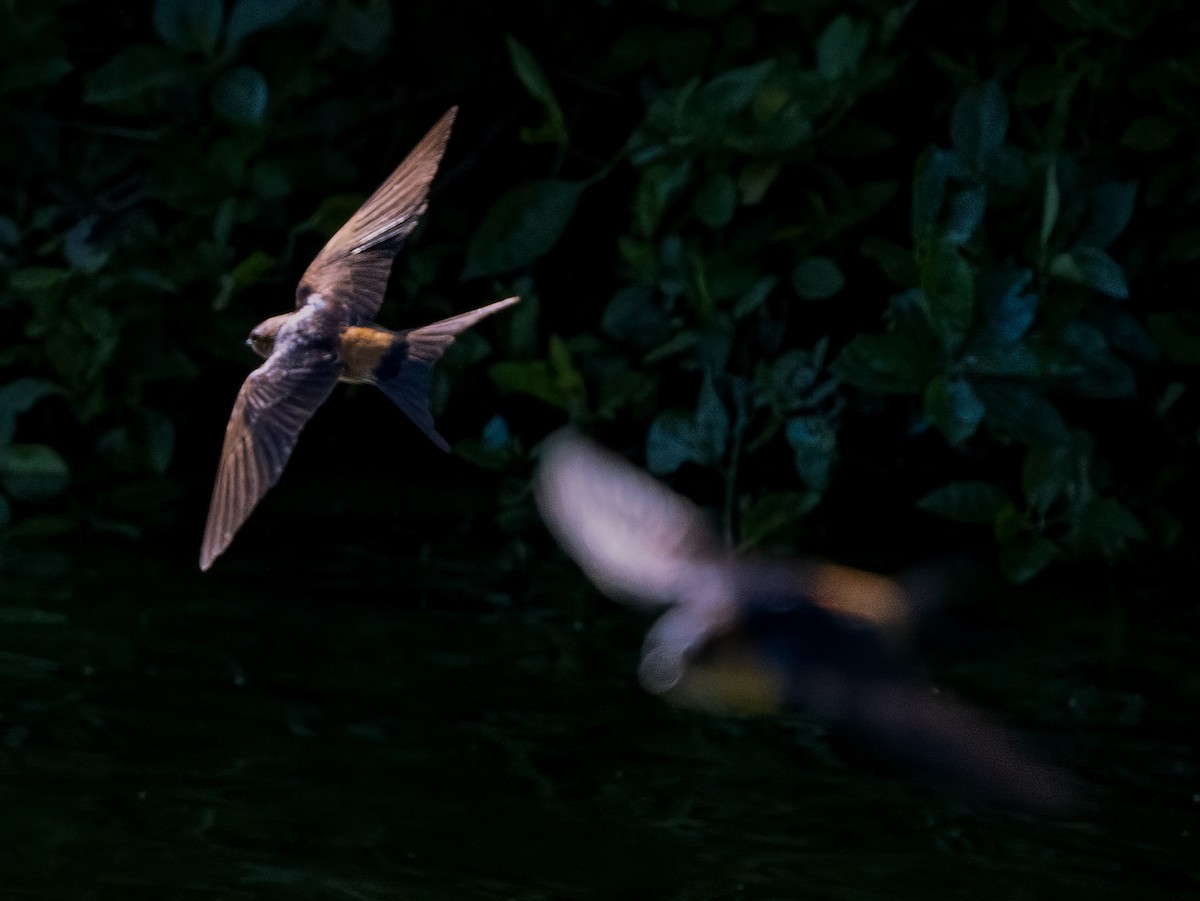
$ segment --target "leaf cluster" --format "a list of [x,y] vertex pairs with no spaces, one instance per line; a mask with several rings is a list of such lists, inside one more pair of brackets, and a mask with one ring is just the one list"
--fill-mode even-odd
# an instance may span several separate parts
[[1111,558],[1180,541],[1191,514],[1197,409],[1190,377],[1200,357],[1200,323],[1193,305],[1200,242],[1193,100],[1200,78],[1186,17],[1170,3],[991,3],[949,12],[916,3],[701,0],[624,4],[603,0],[409,10],[403,25],[382,0],[157,0],[144,20],[105,21],[85,3],[20,1],[0,41],[11,63],[1,82],[7,205],[0,222],[0,522],[35,533],[89,524],[127,529],[168,519],[205,466],[188,456],[197,417],[225,406],[201,371],[236,385],[247,364],[232,355],[258,312],[277,312],[304,260],[371,188],[364,159],[381,175],[446,105],[464,109],[431,216],[397,266],[397,291],[443,313],[514,291],[526,299],[502,325],[463,338],[433,384],[438,407],[454,381],[484,369],[495,392],[473,398],[479,436],[457,442],[458,454],[510,476],[505,516],[518,532],[531,519],[523,486],[538,440],[566,420],[597,434],[716,509],[731,542],[798,545],[840,553],[857,540],[919,556],[950,542],[991,545],[1009,578],[1026,580],[1057,559]]

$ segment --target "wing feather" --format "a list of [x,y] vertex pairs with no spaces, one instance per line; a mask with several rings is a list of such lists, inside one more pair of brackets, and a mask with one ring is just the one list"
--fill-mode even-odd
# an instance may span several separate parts
[[576,435],[551,438],[544,451],[535,486],[537,503],[547,524],[565,550],[602,590],[621,599],[656,605],[684,601],[701,606],[711,598],[719,608],[729,596],[727,553],[701,510],[623,459]]
[[310,294],[318,294],[343,309],[351,325],[371,320],[380,308],[395,255],[427,208],[429,189],[439,167],[457,112],[457,107],[451,107],[438,121],[395,170],[328,242],[302,276],[297,293],[297,308],[301,307]]
[[240,390],[228,424],[201,549],[200,568],[205,571],[227,547],[260,500],[278,479],[295,445],[301,430],[336,385],[338,371],[335,358],[312,357],[311,364],[300,367],[285,365],[283,354],[276,353],[249,375]]

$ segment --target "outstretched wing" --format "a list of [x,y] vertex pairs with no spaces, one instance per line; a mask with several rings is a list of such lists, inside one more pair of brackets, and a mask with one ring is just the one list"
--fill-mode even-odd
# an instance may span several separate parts
[[357,324],[372,319],[380,308],[395,255],[405,239],[415,227],[427,207],[429,189],[439,167],[458,108],[451,107],[386,180],[328,242],[302,276],[297,292],[297,307],[301,307],[310,294],[317,294],[341,308],[349,324]]
[[228,546],[238,530],[270,487],[277,481],[295,445],[302,428],[332,391],[337,381],[338,365],[334,355],[284,348],[273,354],[266,362],[247,377],[240,390],[228,424],[201,549],[200,568],[205,571]]
[[710,599],[715,607],[722,607],[729,599],[727,555],[701,510],[621,458],[574,434],[550,438],[545,447],[535,485],[536,499],[545,521],[564,549],[602,590],[621,599],[657,605],[685,601],[694,606]]

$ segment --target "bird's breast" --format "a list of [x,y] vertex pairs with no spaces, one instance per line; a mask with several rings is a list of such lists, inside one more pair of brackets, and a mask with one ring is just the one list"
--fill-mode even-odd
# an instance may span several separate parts
[[341,336],[339,350],[342,363],[342,368],[339,378],[341,382],[375,384],[378,380],[377,371],[386,360],[393,349],[397,336],[389,330],[376,326],[353,326],[346,329]]

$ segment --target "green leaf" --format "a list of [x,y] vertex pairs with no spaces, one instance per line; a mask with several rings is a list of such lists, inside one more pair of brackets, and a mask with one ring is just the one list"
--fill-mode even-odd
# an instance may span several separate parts
[[834,19],[818,38],[816,50],[817,56],[817,73],[829,81],[853,75],[858,71],[863,53],[869,41],[870,29],[866,23],[858,22],[843,14]]
[[982,222],[987,205],[987,193],[985,187],[981,185],[977,187],[957,192],[951,199],[942,231],[943,238],[953,246],[961,246],[970,240]]
[[822,339],[812,352],[797,349],[786,352],[768,366],[761,366],[755,378],[764,401],[783,418],[805,407],[809,407],[825,398],[827,392],[832,393],[837,380],[820,381],[821,367],[828,339]]
[[723,458],[728,441],[730,424],[728,413],[715,388],[712,377],[706,376],[702,384],[695,417],[696,441],[700,452],[695,460],[703,465],[717,465]]
[[[9,528],[8,535],[15,539],[41,541],[49,541],[78,530],[81,524],[78,516],[71,514],[48,514],[23,518]],[[4,661],[0,656],[0,664]]]
[[1033,273],[1029,270],[1022,269],[1005,273],[989,281],[989,292],[995,298],[987,304],[987,317],[975,346],[980,349],[992,349],[1013,348],[1025,335],[1035,319],[1040,297],[1025,290],[1032,284]]
[[690,415],[680,410],[668,410],[655,418],[648,431],[646,449],[648,469],[656,474],[663,475],[673,472],[685,463],[691,462],[710,467],[718,466],[723,459],[728,441],[730,423],[728,414],[716,391],[711,378],[706,376],[699,395],[696,411]]
[[741,513],[739,528],[740,544],[745,547],[753,547],[772,537],[801,519],[816,506],[821,497],[821,492],[810,490],[806,491],[784,491],[764,493],[745,505]]
[[228,51],[235,51],[242,40],[252,34],[280,23],[303,5],[304,0],[236,0],[230,12],[225,32],[225,46]]
[[1118,300],[1127,299],[1130,293],[1123,269],[1104,251],[1096,247],[1078,246],[1070,252],[1058,255],[1050,263],[1050,273],[1058,279],[1083,285]]
[[11,217],[0,214],[0,247],[10,248],[14,248],[20,243],[21,235],[21,229]]
[[778,285],[779,279],[772,275],[765,275],[760,278],[739,297],[734,307],[733,314],[735,319],[741,319],[760,307],[767,299]]
[[297,233],[312,231],[325,239],[330,237],[360,208],[366,199],[363,194],[334,194],[325,199],[313,214],[293,231],[293,240]]
[[268,88],[264,78],[257,70],[247,67],[239,67],[226,73],[218,80],[213,89],[212,100],[214,111],[222,117],[235,122],[247,124],[256,124],[261,122],[266,111],[268,96]]
[[57,295],[64,286],[71,277],[71,273],[64,269],[51,269],[47,266],[29,266],[29,268],[16,270],[8,282],[8,286],[20,294],[30,294]]
[[952,379],[939,375],[929,382],[924,395],[924,411],[952,445],[960,445],[973,435],[982,421],[986,410],[982,401],[969,383],[961,379]]
[[1136,182],[1107,182],[1096,187],[1092,192],[1089,221],[1079,240],[1079,244],[1101,249],[1107,249],[1125,229],[1133,214],[1137,192]]
[[647,467],[650,472],[660,475],[665,475],[673,472],[693,459],[694,451],[694,428],[691,416],[682,410],[667,410],[657,416],[652,422],[647,433],[646,444]]
[[737,179],[738,188],[743,205],[753,206],[761,202],[778,177],[782,169],[781,163],[776,160],[754,160],[746,165],[740,172]]
[[633,205],[639,235],[649,238],[655,234],[666,210],[689,182],[692,166],[691,161],[686,159],[676,164],[657,163],[646,166],[643,170],[633,197]]
[[771,73],[775,70],[776,61],[768,59],[753,65],[725,70],[694,92],[688,104],[686,126],[701,136],[723,142],[727,141],[731,132],[730,123],[739,114],[750,106],[760,88]]
[[712,228],[725,227],[732,219],[737,205],[737,187],[732,178],[724,173],[718,173],[705,180],[697,193],[693,202],[693,210],[702,222]]
[[669,319],[661,306],[657,303],[654,291],[648,286],[637,284],[623,287],[608,304],[603,315],[601,326],[606,335],[641,349],[646,349],[665,340],[669,333]]
[[863,256],[875,262],[890,281],[900,285],[912,285],[918,277],[912,248],[883,238],[871,236],[863,240],[860,251]]
[[971,324],[974,308],[974,282],[972,268],[956,249],[943,241],[935,241],[918,258],[921,285],[930,315],[930,323],[945,347],[953,352],[957,350]]
[[1075,319],[1065,324],[1057,336],[1056,349],[1062,351],[1061,358],[1051,357],[1052,362],[1059,365],[1051,368],[1051,373],[1068,381],[1077,392],[1085,396],[1114,398],[1119,397],[1131,397],[1136,395],[1136,379],[1129,365],[1112,353],[1105,335],[1096,325]]
[[785,435],[794,453],[793,461],[797,474],[808,485],[819,492],[829,487],[832,469],[837,457],[837,432],[835,423],[825,416],[815,415],[794,417],[788,421]]
[[1124,146],[1143,152],[1151,153],[1165,149],[1173,143],[1178,133],[1178,127],[1171,121],[1160,116],[1148,116],[1137,119],[1129,125],[1122,137],[1121,142]]
[[558,240],[573,216],[580,196],[587,183],[553,179],[526,182],[503,194],[486,213],[472,236],[468,249],[467,261],[462,275],[464,279],[493,276],[528,267],[545,254]]
[[185,51],[197,50],[209,55],[215,50],[220,31],[223,13],[221,0],[156,0],[153,15],[155,29],[164,43],[175,49]]
[[1061,200],[1057,172],[1057,163],[1052,163],[1046,167],[1043,200],[1042,218],[1039,236],[1041,247],[1045,250],[1048,245],[1058,218]]
[[276,159],[262,159],[255,163],[250,174],[250,182],[255,193],[260,197],[270,200],[276,200],[286,197],[292,193],[293,186],[287,174],[283,161]]
[[957,522],[972,524],[993,524],[1001,510],[1009,503],[1009,498],[1002,487],[993,483],[981,481],[955,481],[934,490],[917,501],[917,508]]
[[565,394],[550,363],[545,360],[524,361],[506,360],[493,364],[488,370],[488,376],[501,391],[507,394],[517,394],[531,396],[553,406],[565,409],[567,405]]
[[1009,113],[1007,99],[997,82],[990,80],[967,88],[960,96],[954,107],[951,122],[951,144],[973,171],[980,172],[984,170],[989,157],[1003,146],[1008,126]]
[[13,444],[0,452],[0,484],[9,495],[19,500],[36,500],[57,496],[65,490],[69,480],[69,468],[59,453],[49,446],[40,444]]
[[566,410],[573,415],[581,414],[586,405],[586,393],[583,377],[574,364],[569,347],[558,335],[550,335],[547,360],[525,361],[501,361],[491,366],[488,371],[489,376],[503,392],[529,395],[552,405]]
[[529,143],[537,143],[537,140],[529,140],[544,134],[545,138],[561,145],[566,145],[568,137],[562,111],[541,66],[529,50],[509,33],[505,38],[513,71],[531,96],[542,104],[548,120],[540,133],[530,132],[521,134]]
[[912,210],[912,234],[918,244],[922,244],[937,234],[940,230],[942,210],[948,183],[952,178],[961,179],[967,176],[962,160],[956,153],[938,148],[930,148],[918,158],[914,180]]
[[0,93],[24,91],[42,86],[55,84],[75,68],[69,60],[62,56],[48,54],[17,60],[10,58],[6,59],[4,68],[0,73]]
[[96,445],[96,449],[113,467],[128,473],[151,473],[160,475],[166,472],[173,455],[175,436],[174,427],[170,419],[160,412],[149,410],[128,425],[119,425],[102,435]]
[[1024,584],[1045,569],[1060,554],[1057,546],[1043,536],[1022,533],[1000,543],[998,551],[998,562],[1005,577],[1015,584]]
[[985,420],[990,430],[999,437],[1028,443],[1037,440],[1054,442],[1067,440],[1069,434],[1064,420],[1052,402],[1045,397],[1019,384],[991,383],[981,382],[975,385],[986,407]]
[[153,92],[173,84],[179,80],[180,71],[171,52],[164,47],[135,44],[124,49],[107,62],[84,77],[84,102],[125,112],[140,111]]
[[792,271],[792,284],[797,294],[803,299],[816,301],[829,299],[841,291],[845,283],[841,270],[832,260],[823,256],[814,256],[802,260]]
[[1031,508],[1039,513],[1044,514],[1066,489],[1074,474],[1074,456],[1070,445],[1062,442],[1035,441],[1030,444],[1022,468],[1022,486],[1024,494]]
[[42,399],[48,396],[63,393],[63,388],[47,380],[34,377],[24,377],[9,383],[0,389],[0,453],[10,444],[15,433],[15,424],[17,416],[25,412]]
[[641,419],[649,418],[650,414],[656,407],[657,381],[642,371],[623,367],[615,367],[603,375],[600,383],[595,413],[598,418],[614,420],[620,412],[628,407],[633,409],[633,414]]
[[1096,312],[1104,311],[1099,323],[1110,346],[1140,363],[1155,363],[1159,358],[1158,347],[1141,321],[1123,309],[1110,305],[1104,308],[1098,308]]
[[4,527],[10,523],[12,518],[12,512],[10,503],[4,495],[0,493],[0,527]]
[[368,0],[362,5],[356,0],[337,0],[328,29],[336,42],[352,52],[369,59],[374,59],[386,50],[391,40],[392,24],[392,6],[388,0]]
[[936,364],[920,346],[905,335],[899,333],[882,335],[861,334],[854,337],[843,349],[831,366],[831,370],[841,379],[864,390],[910,394],[920,392],[934,373],[931,367]]
[[1072,542],[1084,549],[1095,549],[1108,556],[1114,556],[1124,552],[1129,542],[1148,542],[1149,537],[1145,527],[1129,509],[1112,497],[1094,497],[1076,513],[1076,520],[1071,536]]
[[506,421],[503,416],[497,414],[492,416],[485,425],[481,434],[481,440],[485,449],[489,451],[498,451],[507,448],[512,439],[510,430]]
[[276,264],[275,258],[261,250],[255,250],[235,266],[231,272],[235,284],[239,287],[245,287],[259,282]]
[[89,216],[82,219],[67,231],[63,239],[63,256],[73,268],[91,276],[99,271],[107,263],[110,253],[100,242],[93,240],[93,232],[95,225],[95,217]]

